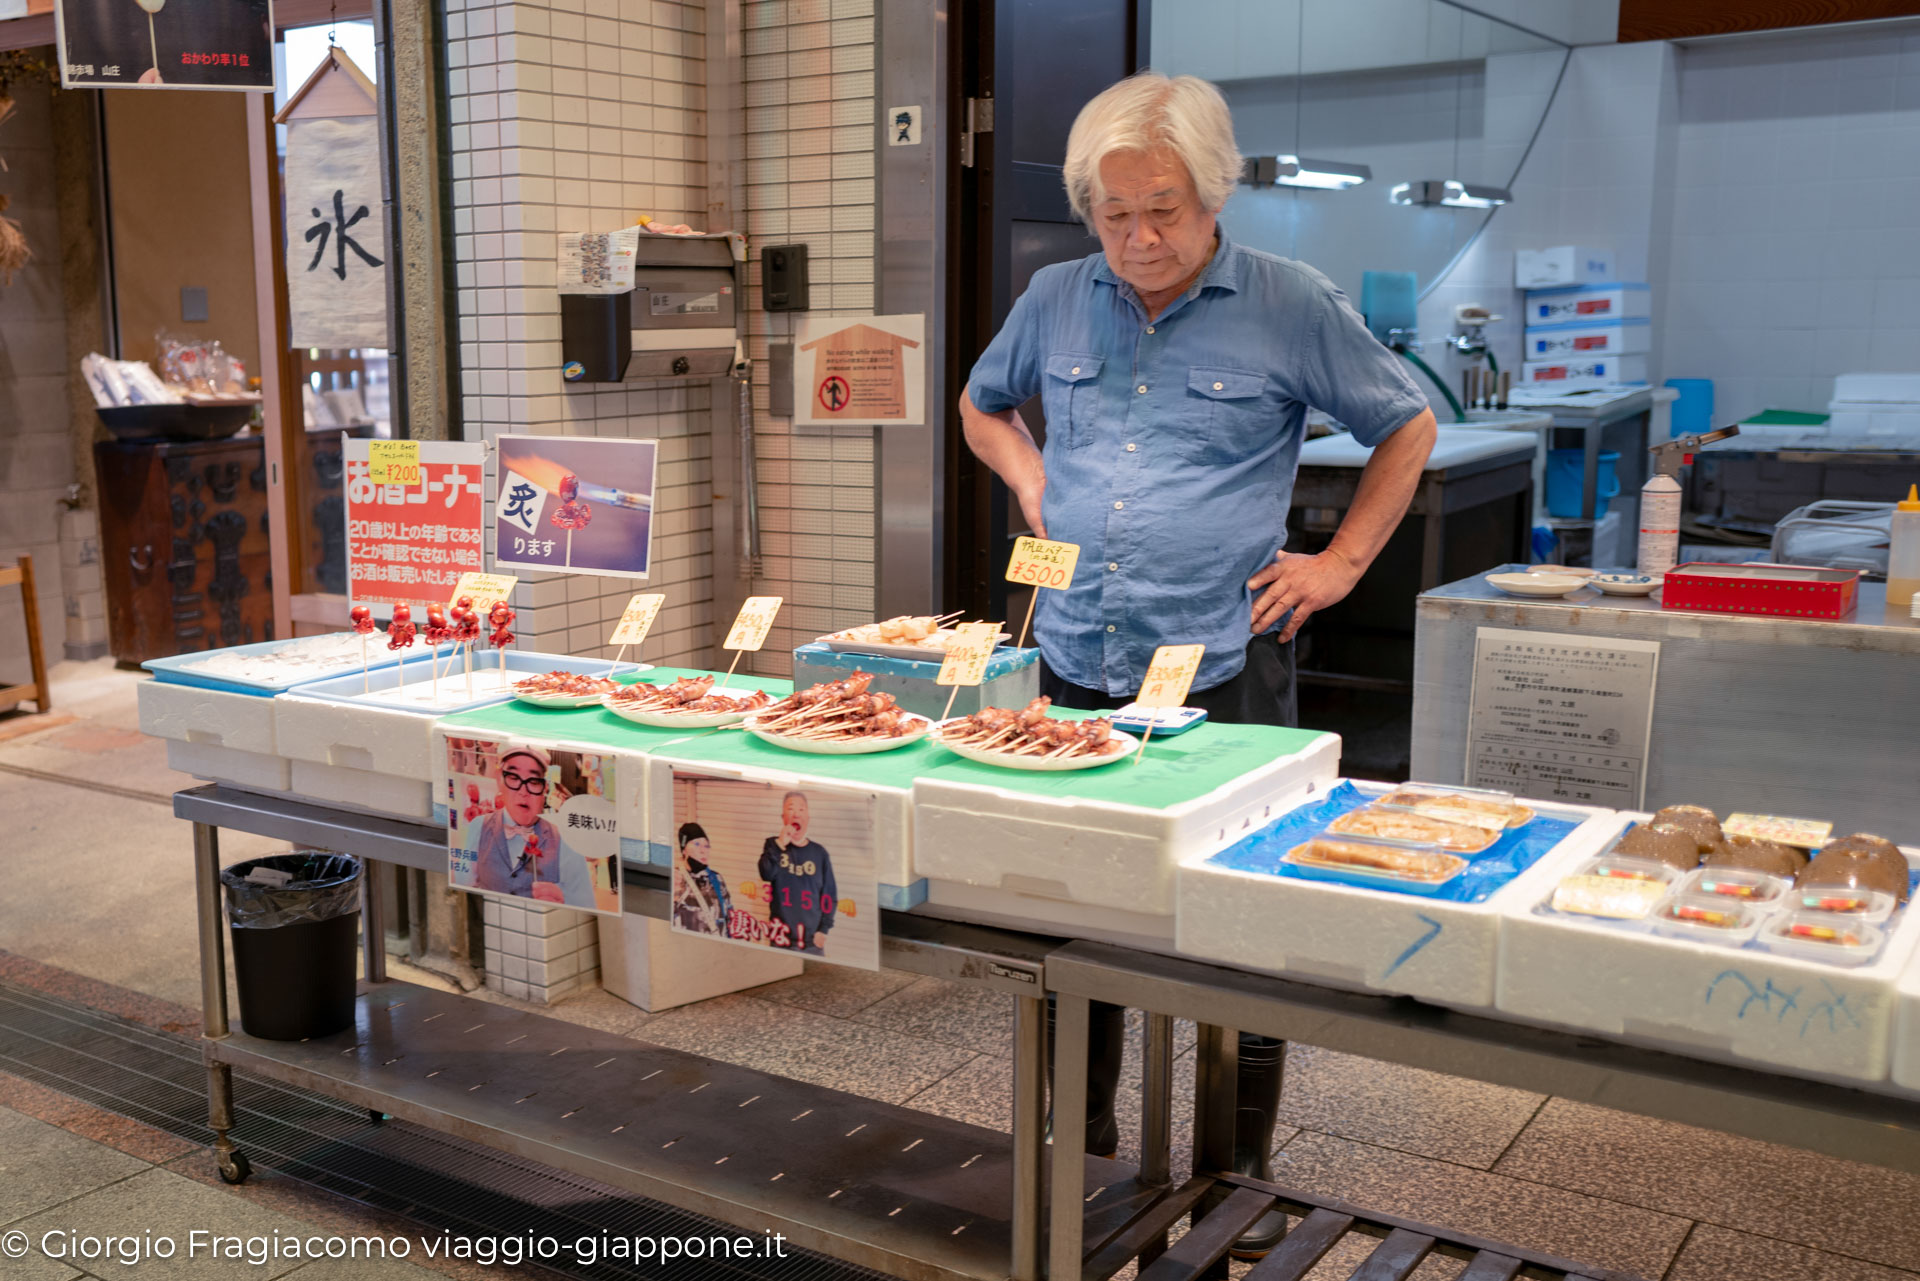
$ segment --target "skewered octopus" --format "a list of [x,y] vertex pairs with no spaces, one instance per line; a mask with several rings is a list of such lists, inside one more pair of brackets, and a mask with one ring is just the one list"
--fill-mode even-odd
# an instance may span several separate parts
[[405,603],[399,603],[394,606],[389,629],[388,649],[397,651],[412,647],[418,627],[411,621],[411,607]]
[[742,697],[710,693],[714,680],[713,676],[681,677],[663,688],[644,681],[625,686],[611,695],[611,701],[625,708],[663,713],[711,714],[754,711],[772,704],[771,696],[760,690]]
[[502,600],[494,603],[488,613],[487,620],[492,628],[488,640],[495,649],[502,649],[513,642],[515,637],[510,628],[515,619],[515,611]]
[[556,670],[527,677],[516,682],[513,687],[516,693],[544,696],[580,696],[609,693],[618,687],[608,678]]
[[550,521],[554,526],[571,531],[585,528],[591,520],[591,506],[578,498],[580,483],[575,475],[569,474],[562,477],[558,490],[560,503],[551,516]]
[[443,607],[437,604],[432,604],[427,607],[427,623],[421,633],[424,642],[435,649],[453,637],[454,630],[448,626],[446,613]]
[[450,614],[452,625],[448,638],[457,642],[471,644],[477,640],[480,632],[479,617],[473,607],[471,596],[461,596],[455,601]]
[[373,633],[376,629],[371,609],[365,605],[354,605],[350,611],[350,619],[353,632],[363,636]]
[[1112,723],[1104,718],[1070,721],[1047,717],[1050,699],[1042,695],[1022,709],[991,708],[948,722],[941,731],[941,739],[1014,756],[1054,756],[1105,755],[1122,750],[1123,743],[1112,738]]
[[867,692],[873,677],[868,673],[857,671],[843,680],[819,684],[797,692],[771,705],[755,717],[753,728],[794,738],[822,740],[903,737],[918,730],[923,720],[903,711],[889,694]]

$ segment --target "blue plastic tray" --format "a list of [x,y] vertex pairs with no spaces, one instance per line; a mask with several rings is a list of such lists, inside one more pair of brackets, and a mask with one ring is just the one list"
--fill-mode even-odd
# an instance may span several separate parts
[[[427,716],[438,717],[509,701],[513,696],[510,691],[485,694],[463,702],[430,708],[382,699],[380,693],[397,688],[401,669],[397,665],[370,672],[365,683],[358,669],[345,676],[327,678],[296,687],[300,696]],[[511,650],[505,651],[508,672],[535,673],[559,670],[591,675],[604,675],[613,665],[609,660]],[[499,661],[496,651],[484,650],[477,654],[475,672],[494,669]],[[413,687],[432,679],[424,668],[409,664],[406,669],[408,687]],[[618,666],[621,675],[648,670],[651,666],[623,662]],[[463,680],[462,669],[457,663],[451,675],[442,675],[442,682],[453,682],[457,689]]]
[[[142,664],[160,682],[268,697],[305,684],[336,679],[336,674],[269,681],[211,675],[193,670],[191,666],[216,654],[229,653],[248,655],[269,653],[308,638],[298,638],[291,640],[277,640],[148,660]],[[419,662],[424,672],[426,653],[420,645],[405,651],[388,651],[384,632],[367,638],[368,671],[391,667],[401,663],[403,654],[408,663]],[[350,667],[341,669],[340,675],[351,673],[357,680],[362,670],[356,654]]]

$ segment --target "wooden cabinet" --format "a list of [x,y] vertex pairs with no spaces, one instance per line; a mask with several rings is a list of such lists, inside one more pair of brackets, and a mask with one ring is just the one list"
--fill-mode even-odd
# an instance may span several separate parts
[[111,654],[122,663],[137,663],[156,657],[273,639],[273,610],[268,529],[268,494],[263,441],[256,435],[216,441],[106,441],[95,444]]

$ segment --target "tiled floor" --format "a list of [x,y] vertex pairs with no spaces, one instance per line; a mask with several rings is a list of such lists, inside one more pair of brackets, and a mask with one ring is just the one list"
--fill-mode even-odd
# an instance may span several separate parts
[[[1667,1281],[1887,1281],[1920,1275],[1920,1179],[1704,1131],[1297,1045],[1291,1048],[1274,1164],[1278,1182]],[[131,677],[95,665],[61,672],[78,694],[61,705],[78,719],[34,734],[0,716],[0,828],[15,837],[7,852],[16,890],[0,901],[0,948],[97,981],[66,981],[69,996],[139,1010],[139,994],[185,1005],[197,1002],[185,831],[158,802],[187,780],[166,770],[158,745],[132,739]],[[821,968],[782,983],[651,1016],[597,991],[548,1011],[586,1024],[987,1126],[1009,1126],[1011,1011],[1007,1002],[929,978]],[[37,1121],[0,1110],[0,1226],[61,1215],[131,1223],[141,1215],[230,1217],[236,1226],[269,1215],[352,1224],[364,1212],[275,1179],[233,1191],[210,1180],[205,1154],[39,1094]],[[1176,1043],[1176,1162],[1186,1161],[1191,1125],[1192,1028],[1182,1023]],[[1140,1065],[1132,1047],[1123,1084],[1123,1153],[1133,1153]],[[409,1272],[347,1272],[310,1265],[295,1276],[398,1281]],[[1459,1266],[1433,1259],[1415,1274],[1422,1281],[1445,1281]],[[73,1269],[17,1271],[0,1262],[0,1275],[67,1278]],[[256,848],[247,837],[228,837],[222,853],[236,858]],[[1341,1259],[1329,1258],[1314,1277],[1345,1277]],[[17,1083],[6,1082],[0,1097],[22,1107]],[[104,1276],[189,1275],[108,1269]]]

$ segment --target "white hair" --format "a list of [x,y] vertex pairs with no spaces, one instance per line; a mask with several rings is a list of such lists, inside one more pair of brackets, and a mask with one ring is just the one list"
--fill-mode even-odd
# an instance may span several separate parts
[[1230,196],[1242,172],[1242,159],[1235,144],[1230,110],[1216,86],[1192,75],[1170,77],[1146,70],[1112,85],[1090,100],[1077,115],[1069,136],[1064,167],[1064,183],[1073,212],[1091,227],[1091,205],[1104,194],[1099,187],[1100,164],[1110,153],[1147,152],[1164,145],[1185,164],[1203,206],[1216,213]]

